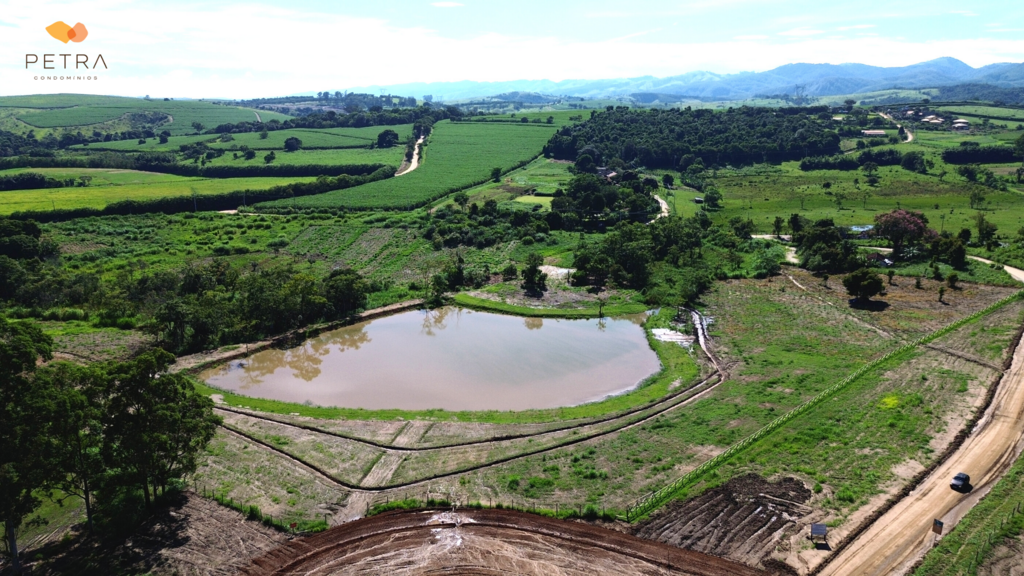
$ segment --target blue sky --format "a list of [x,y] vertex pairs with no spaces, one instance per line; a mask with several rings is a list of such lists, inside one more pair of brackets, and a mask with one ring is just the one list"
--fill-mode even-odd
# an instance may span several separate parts
[[[251,97],[360,86],[432,81],[597,78],[673,75],[698,70],[726,73],[767,70],[791,62],[857,62],[885,66],[905,65],[942,56],[953,56],[975,66],[1008,61],[1024,62],[1024,3],[1007,1],[851,2],[744,0],[649,1],[519,0],[513,3],[478,0],[436,1],[246,1],[160,2],[101,0],[77,2],[0,0],[0,95],[67,91],[132,95],[150,94],[183,97]],[[102,53],[110,68],[92,83],[63,84],[33,79],[43,72],[38,66],[25,70],[25,53]],[[56,20],[85,23],[91,34],[84,43],[64,45],[46,35],[44,28]]]

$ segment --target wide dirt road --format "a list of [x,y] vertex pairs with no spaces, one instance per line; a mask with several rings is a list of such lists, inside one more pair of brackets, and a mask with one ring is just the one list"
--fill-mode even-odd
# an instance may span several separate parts
[[918,487],[869,528],[820,573],[831,576],[864,576],[901,574],[932,544],[931,526],[934,519],[944,519],[946,532],[952,529],[969,507],[957,505],[971,496],[952,491],[948,483],[955,474],[962,471],[970,475],[975,491],[991,488],[1016,458],[1018,445],[1024,435],[1024,346],[1018,345],[1009,371],[1004,374],[991,406],[971,435],[957,451]]

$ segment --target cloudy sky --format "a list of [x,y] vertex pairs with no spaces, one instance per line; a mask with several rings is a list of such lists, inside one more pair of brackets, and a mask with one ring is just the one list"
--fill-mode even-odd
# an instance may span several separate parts
[[[856,62],[895,67],[949,55],[976,67],[990,63],[1024,61],[1024,2],[1001,0],[952,1],[947,0],[831,2],[799,0],[693,0],[689,1],[521,0],[500,3],[493,0],[251,1],[218,0],[161,2],[110,0],[71,2],[0,0],[0,95],[61,92],[182,97],[260,97],[370,85],[459,80],[582,79],[673,75],[698,70],[726,73],[767,70],[789,62]],[[99,80],[78,82],[34,80],[39,74],[61,74],[63,69],[42,71],[41,63],[25,68],[25,54],[66,54],[102,55],[110,70],[98,70]],[[43,30],[57,20],[85,24],[90,36],[82,43],[61,44]]]

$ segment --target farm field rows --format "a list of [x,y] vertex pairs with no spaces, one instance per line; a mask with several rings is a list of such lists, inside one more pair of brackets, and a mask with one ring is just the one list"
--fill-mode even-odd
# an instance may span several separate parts
[[170,137],[167,143],[161,144],[158,138],[150,138],[143,144],[139,144],[137,140],[126,140],[94,144],[73,146],[72,150],[113,150],[127,152],[155,151],[153,152],[169,151],[178,152],[180,145],[205,142],[212,148],[229,150],[243,146],[258,150],[283,150],[285,140],[290,137],[296,137],[303,141],[303,148],[344,148],[367,147],[376,142],[377,134],[386,129],[391,129],[397,132],[401,142],[411,136],[412,130],[411,124],[385,127],[313,129],[293,129],[268,132],[268,139],[262,139],[259,133],[241,133],[232,135],[233,141],[222,142],[219,135],[208,134],[177,136]]
[[[419,206],[455,190],[486,181],[492,168],[510,169],[535,157],[554,131],[554,127],[529,125],[523,126],[499,124],[487,125],[444,122],[437,123],[432,132],[422,165],[416,170],[406,175],[353,188],[299,199],[294,205],[300,207],[391,208],[409,208]],[[281,202],[269,202],[266,206],[284,206]]]
[[[209,127],[225,123],[256,122],[256,110],[222,105],[201,101],[164,101],[160,99],[149,100],[130,98],[100,97],[82,99],[77,97],[68,107],[50,107],[43,105],[58,106],[62,101],[48,98],[36,100],[31,97],[1,97],[0,107],[40,107],[40,110],[20,113],[16,118],[27,125],[39,128],[70,127],[83,127],[113,121],[131,112],[161,114],[174,118],[161,127],[175,135],[195,132],[192,122],[199,122]],[[290,117],[280,113],[261,111],[260,116],[264,122],[274,119],[284,120]]]
[[316,178],[273,177],[259,178],[236,178],[216,179],[185,177],[164,174],[124,170],[55,168],[51,169],[20,169],[12,171],[0,171],[0,175],[12,172],[34,172],[57,178],[93,177],[92,183],[85,187],[57,188],[0,192],[0,213],[5,215],[20,211],[35,210],[45,211],[54,208],[101,208],[113,202],[125,200],[141,200],[197,194],[217,194],[248,189],[265,189],[294,182],[309,182]]

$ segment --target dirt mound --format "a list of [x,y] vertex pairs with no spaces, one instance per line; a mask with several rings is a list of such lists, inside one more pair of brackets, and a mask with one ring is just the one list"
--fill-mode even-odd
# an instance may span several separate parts
[[457,512],[429,510],[389,513],[363,519],[284,545],[257,559],[242,574],[253,576],[316,574],[438,574],[477,575],[520,574],[590,576],[606,574],[753,576],[769,573],[715,557],[658,543],[578,522],[569,522],[508,510],[461,510]]
[[652,518],[639,524],[633,532],[637,536],[754,565],[761,561],[785,535],[795,529],[795,521],[810,510],[803,505],[813,495],[800,480],[788,477],[772,484],[754,473],[736,478],[687,502],[676,502],[666,507]]

